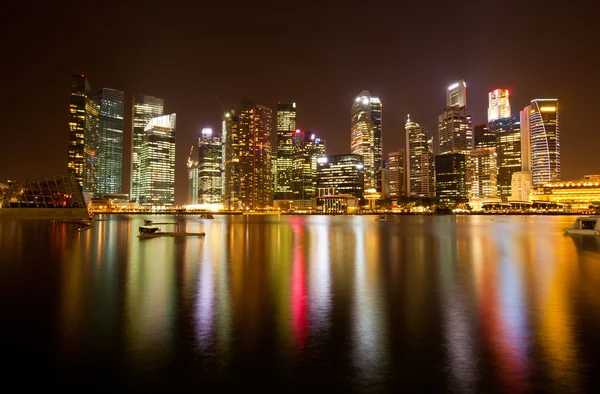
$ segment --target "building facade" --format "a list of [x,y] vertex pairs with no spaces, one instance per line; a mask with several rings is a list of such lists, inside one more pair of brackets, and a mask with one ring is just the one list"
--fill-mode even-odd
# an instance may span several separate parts
[[375,189],[381,193],[382,144],[382,105],[379,98],[371,96],[368,91],[362,91],[356,99],[352,106],[351,113],[351,153],[360,155],[364,157],[365,177],[365,189]]
[[389,184],[389,191],[391,200],[394,202],[398,201],[398,198],[405,196],[405,188],[406,178],[405,167],[406,149],[401,149],[395,152],[390,152],[388,156]]
[[140,181],[139,204],[147,206],[173,206],[175,202],[175,148],[176,114],[170,114],[152,118],[145,127],[141,142],[140,155]]
[[139,196],[139,187],[140,183],[139,179],[140,171],[140,153],[142,137],[145,127],[152,118],[162,116],[164,112],[164,99],[142,94],[136,93],[133,98],[132,111],[132,133],[131,158],[130,200],[137,201]]
[[274,179],[274,199],[292,199],[292,171],[293,165],[292,161],[293,149],[293,139],[296,128],[296,103],[278,103],[277,110],[277,147],[276,158],[274,161],[274,169],[273,173]]
[[502,118],[507,118],[511,117],[511,111],[509,97],[509,89],[496,89],[488,93],[488,98],[489,102],[488,109],[488,122],[490,122]]
[[97,186],[96,195],[109,194],[107,193],[118,194],[122,192],[123,133],[124,95],[122,91],[108,88],[105,88],[95,94],[100,106],[97,159]]
[[582,179],[578,180],[549,182],[541,186],[534,188],[532,192],[532,199],[535,201],[545,201],[565,205],[569,208],[576,210],[585,210],[592,206],[596,206],[600,205],[600,175],[585,175]]
[[223,195],[222,180],[222,144],[220,136],[213,134],[213,130],[209,128],[203,128],[198,141],[198,204],[214,204],[221,203]]
[[446,91],[446,107],[466,107],[466,84],[464,80],[459,81],[454,83],[449,86]]
[[498,196],[503,200],[508,200],[512,193],[512,175],[516,172],[521,172],[521,137],[520,120],[517,118],[500,118],[489,123],[490,130],[496,135],[496,147],[498,174],[497,182],[498,184]]
[[361,200],[364,192],[364,171],[363,156],[352,154],[345,155],[339,155],[325,156],[317,158],[317,189],[335,189],[336,194],[353,196]]
[[471,117],[467,112],[466,107],[454,107],[446,107],[443,112],[438,118],[438,124],[440,148],[440,154],[458,153],[467,154],[473,148],[472,125]]
[[489,148],[496,148],[496,136],[489,128],[487,123],[483,124],[479,124],[474,126],[474,149]]
[[68,173],[74,175],[77,182],[84,192],[96,193],[97,189],[97,157],[99,110],[99,106],[93,97],[91,88],[87,80],[84,75],[71,74],[71,84],[69,108],[69,138],[68,161]]
[[194,205],[198,204],[198,195],[199,191],[198,178],[198,161],[193,160],[194,145],[192,145],[188,159],[186,165],[187,169],[188,187],[188,192],[186,202],[186,204],[190,205]]
[[240,200],[244,209],[252,210],[264,208],[272,204],[272,172],[271,154],[272,110],[264,106],[255,104],[247,100],[243,101],[239,119],[239,139],[240,187]]
[[405,124],[406,136],[407,156],[406,160],[407,164],[407,196],[412,197],[423,197],[430,198],[435,196],[435,173],[433,147],[433,138],[428,139],[427,129],[410,120],[409,115]]
[[527,171],[517,172],[513,173],[512,177],[511,188],[511,194],[510,201],[520,201],[527,202],[530,200],[531,184],[531,172]]
[[472,151],[468,158],[467,173],[468,195],[469,200],[491,200],[497,198],[498,194],[497,179],[497,161],[495,148],[480,148]]
[[539,186],[549,182],[560,181],[561,175],[559,126],[558,107],[558,99],[536,99],[531,101],[528,118],[529,122],[532,182],[533,186]]
[[292,169],[291,173],[292,187],[292,194],[293,200],[307,200],[315,197],[316,189],[317,159],[326,155],[325,144],[324,140],[307,131],[299,130],[295,130],[293,138]]
[[468,201],[467,190],[467,168],[466,155],[459,153],[448,153],[450,154],[439,155],[435,156],[435,166],[436,196],[440,201],[448,203],[458,203]]
[[229,110],[224,113],[222,121],[222,133],[221,137],[223,149],[222,161],[223,175],[223,201],[224,209],[229,210],[234,210],[241,209],[240,188],[240,143],[239,116],[235,110]]

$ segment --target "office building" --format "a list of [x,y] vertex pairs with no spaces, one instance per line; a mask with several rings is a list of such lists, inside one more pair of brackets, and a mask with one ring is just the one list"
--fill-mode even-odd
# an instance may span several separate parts
[[433,147],[433,138],[428,138],[427,129],[410,120],[410,116],[408,116],[405,126],[406,134],[407,158],[407,196],[412,197],[421,197],[430,198],[435,196],[435,173]]
[[474,149],[489,148],[495,148],[496,144],[496,137],[494,133],[490,131],[487,123],[485,124],[479,124],[474,126]]
[[77,183],[84,192],[96,193],[97,189],[97,155],[99,111],[99,106],[93,97],[90,85],[84,75],[71,74],[71,85],[69,109],[69,130],[68,169],[69,174],[73,174]]
[[512,175],[516,172],[521,172],[521,139],[520,120],[517,118],[500,118],[489,123],[490,130],[496,135],[496,147],[498,174],[497,182],[498,184],[498,195],[502,200],[506,200],[512,195]]
[[405,196],[405,185],[406,181],[405,166],[406,149],[401,149],[398,151],[389,153],[388,158],[389,182],[389,189],[390,197],[393,202],[397,202],[398,199]]
[[512,174],[511,185],[511,195],[509,199],[511,201],[521,201],[526,202],[530,200],[531,186],[531,172],[527,171],[521,172],[516,172]]
[[108,88],[105,88],[95,94],[100,106],[97,159],[97,186],[96,195],[109,194],[121,194],[122,186],[123,142],[123,125],[124,103],[124,95],[122,91]]
[[164,112],[164,99],[142,94],[136,93],[133,98],[132,113],[132,134],[131,159],[130,199],[137,202],[139,195],[139,190],[140,154],[142,135],[146,126],[151,119],[157,117],[162,116]]
[[222,121],[222,133],[221,137],[223,149],[222,161],[223,175],[223,205],[225,210],[237,210],[241,209],[240,191],[240,141],[239,116],[235,110],[229,110],[224,113]]
[[496,89],[488,94],[489,103],[488,108],[488,122],[490,122],[502,118],[507,118],[511,117],[511,111],[509,99],[509,89]]
[[363,156],[352,154],[345,155],[338,155],[326,156],[317,158],[317,189],[335,189],[335,194],[346,195],[350,195],[362,200],[364,189],[364,173]]
[[274,169],[273,173],[274,181],[274,199],[292,199],[292,171],[293,165],[292,161],[293,147],[293,139],[296,128],[296,103],[278,103],[277,110],[277,147],[276,158],[274,161]]
[[292,185],[292,200],[308,200],[315,197],[316,187],[317,159],[326,155],[325,148],[325,141],[317,137],[311,132],[300,130],[295,130],[293,137],[292,168],[291,175]]
[[497,178],[497,161],[495,148],[480,148],[472,151],[468,158],[467,173],[467,177],[468,195],[469,201],[476,200],[484,201],[496,199],[498,195]]
[[186,165],[187,169],[188,183],[188,192],[186,202],[189,205],[193,205],[198,204],[198,195],[199,189],[198,180],[198,167],[199,163],[193,159],[194,146],[192,145],[188,159]]
[[524,110],[520,111],[521,133],[521,156],[522,172],[531,172],[531,135],[530,120],[529,116],[531,108],[531,106],[526,106]]
[[459,81],[454,83],[449,86],[446,91],[446,107],[466,107],[466,84],[464,80]]
[[222,144],[220,136],[213,134],[213,130],[209,128],[203,128],[198,141],[198,204],[214,204],[221,203],[223,195],[222,184],[222,173],[221,169],[222,163]]
[[529,108],[529,117],[530,149],[531,161],[532,183],[534,187],[542,185],[546,183],[560,181],[561,175],[559,126],[558,103],[558,99],[536,99],[531,101]]
[[264,208],[272,204],[272,172],[271,153],[272,110],[264,106],[255,104],[245,99],[239,117],[239,139],[240,187],[240,200],[244,209],[251,210]]
[[600,199],[600,175],[586,175],[581,179],[577,180],[549,182],[533,189],[531,198],[535,201],[545,201],[553,203],[561,204],[566,208],[576,210],[588,210],[592,206],[598,206]]
[[382,104],[378,97],[372,97],[368,91],[362,91],[356,99],[352,106],[351,113],[351,153],[360,155],[364,157],[365,177],[365,189],[375,189],[381,192],[382,143]]
[[447,203],[458,203],[468,201],[467,192],[467,170],[466,155],[459,153],[449,153],[435,156],[435,182],[436,197],[441,201]]
[[149,206],[173,206],[175,202],[175,147],[176,125],[176,114],[170,114],[152,118],[145,127],[141,140],[140,155],[140,181],[139,204]]
[[454,107],[446,107],[443,112],[438,118],[438,123],[440,147],[440,154],[458,153],[467,154],[471,151],[473,146],[472,135],[472,124],[471,117],[467,112],[466,107]]
[[381,170],[382,177],[381,175],[381,198],[385,200],[389,199],[390,197],[390,190],[389,167],[389,163],[386,161],[384,161]]

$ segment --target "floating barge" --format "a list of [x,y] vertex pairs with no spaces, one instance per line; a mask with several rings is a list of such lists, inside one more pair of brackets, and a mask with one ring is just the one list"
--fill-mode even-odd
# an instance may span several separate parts
[[139,233],[138,237],[141,238],[167,237],[182,236],[204,236],[207,235],[203,232],[199,233],[181,232],[165,232],[161,231],[159,227],[151,226],[139,226]]
[[600,236],[600,216],[590,216],[586,217],[578,217],[574,223],[571,228],[565,230],[565,234],[570,234],[589,235]]

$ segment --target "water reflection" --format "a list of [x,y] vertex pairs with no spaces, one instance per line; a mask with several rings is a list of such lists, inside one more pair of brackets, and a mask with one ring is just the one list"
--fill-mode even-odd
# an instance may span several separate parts
[[62,377],[115,384],[147,381],[154,388],[176,376],[180,382],[193,382],[205,389],[207,383],[231,383],[236,391],[258,382],[279,390],[309,388],[327,381],[354,391],[391,391],[520,392],[577,392],[588,388],[600,366],[597,355],[600,305],[600,241],[594,238],[563,236],[562,231],[573,219],[557,217],[447,216],[402,217],[397,223],[379,223],[371,217],[220,217],[206,222],[193,217],[167,217],[188,231],[206,231],[206,238],[174,238],[138,239],[135,232],[143,217],[110,217],[84,233],[74,233],[65,225],[31,221],[0,221],[0,305],[11,342],[22,332],[36,332],[27,336],[28,347],[7,347],[8,351],[33,360],[46,350],[52,355],[42,363]]

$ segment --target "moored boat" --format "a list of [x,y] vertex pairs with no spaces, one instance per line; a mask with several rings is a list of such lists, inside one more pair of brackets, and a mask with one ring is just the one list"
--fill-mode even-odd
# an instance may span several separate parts
[[574,223],[570,228],[565,230],[565,234],[572,234],[589,235],[600,236],[600,216],[589,216],[585,217],[578,217]]

